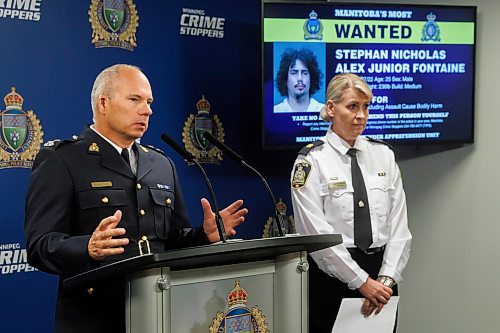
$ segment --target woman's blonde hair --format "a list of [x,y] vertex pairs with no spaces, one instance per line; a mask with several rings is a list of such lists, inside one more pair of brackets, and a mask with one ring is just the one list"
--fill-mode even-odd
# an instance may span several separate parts
[[[363,93],[371,100],[374,97],[367,83],[361,78],[358,75],[350,73],[342,73],[334,76],[330,81],[327,88],[327,101],[330,100],[334,103],[340,102],[345,91],[351,88],[357,89]],[[320,114],[321,118],[326,122],[331,122],[332,118],[328,115],[326,105],[321,109]]]

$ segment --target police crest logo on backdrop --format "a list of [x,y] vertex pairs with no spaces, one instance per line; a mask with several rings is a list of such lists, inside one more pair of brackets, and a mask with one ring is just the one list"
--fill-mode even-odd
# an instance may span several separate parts
[[22,110],[24,100],[22,96],[16,92],[16,88],[12,87],[11,92],[4,96],[4,101],[6,109],[0,113],[1,116],[0,121],[1,128],[0,139],[0,169],[17,167],[22,168],[31,168],[34,160],[40,149],[43,139],[43,133],[41,124],[32,110],[26,112]]
[[[295,234],[296,232],[295,224],[293,215],[286,216],[287,212],[287,207],[285,203],[280,198],[276,205],[276,207],[283,218],[283,221],[287,221],[285,228],[285,234]],[[262,238],[267,238],[279,236],[279,233],[276,222],[276,218],[273,216],[269,216],[266,223],[264,226],[262,234]]]
[[250,309],[246,306],[248,299],[248,292],[240,286],[240,280],[235,280],[235,286],[228,294],[226,298],[229,308],[227,313],[217,312],[209,329],[209,333],[234,333],[243,332],[266,333],[270,333],[266,319],[261,310],[256,305]]
[[92,37],[92,42],[96,48],[111,47],[123,48],[131,51],[137,46],[136,39],[136,33],[139,19],[136,7],[132,0],[92,0],[89,11],[89,21],[93,30]]
[[217,138],[220,142],[224,142],[224,130],[218,116],[210,114],[211,106],[208,100],[202,94],[202,98],[196,103],[197,113],[196,115],[190,114],[187,119],[184,126],[182,135],[185,148],[188,151],[194,156],[199,163],[209,163],[219,165],[222,160],[222,154],[220,150],[214,146],[203,137],[203,133],[207,131]]

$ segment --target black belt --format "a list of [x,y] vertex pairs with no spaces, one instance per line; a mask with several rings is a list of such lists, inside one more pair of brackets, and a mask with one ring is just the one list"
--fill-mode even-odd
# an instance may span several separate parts
[[358,248],[357,247],[353,248],[347,248],[347,249],[351,254],[354,253],[361,253],[370,255],[373,254],[384,251],[386,246],[385,245],[381,247],[378,247],[370,248],[365,251]]

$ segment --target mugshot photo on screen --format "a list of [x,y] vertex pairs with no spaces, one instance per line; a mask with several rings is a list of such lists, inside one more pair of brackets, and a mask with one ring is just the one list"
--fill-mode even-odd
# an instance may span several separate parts
[[324,83],[325,61],[325,45],[317,43],[274,43],[274,104],[273,113],[294,112],[319,112],[324,105],[325,93]]

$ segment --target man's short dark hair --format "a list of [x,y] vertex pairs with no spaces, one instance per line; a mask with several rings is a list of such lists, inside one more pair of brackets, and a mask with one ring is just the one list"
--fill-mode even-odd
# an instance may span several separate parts
[[279,91],[282,96],[287,96],[288,94],[287,82],[289,69],[291,65],[295,64],[296,60],[300,60],[307,68],[310,74],[310,85],[309,96],[310,96],[320,89],[321,81],[323,77],[323,73],[319,69],[317,58],[311,50],[307,48],[302,48],[299,50],[291,48],[286,48],[281,57],[279,69],[276,78],[276,84]]

